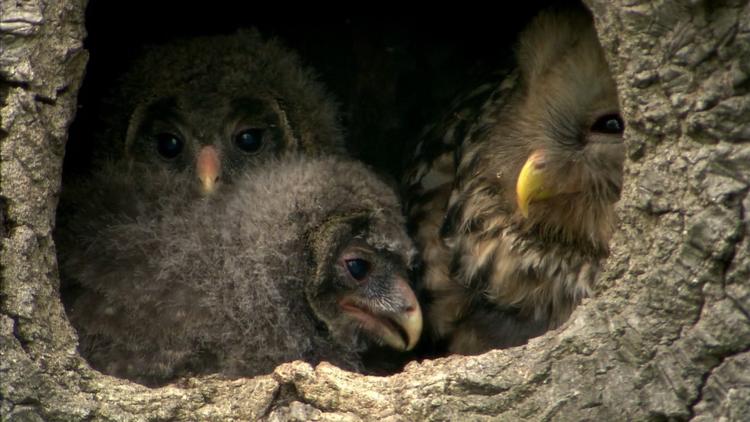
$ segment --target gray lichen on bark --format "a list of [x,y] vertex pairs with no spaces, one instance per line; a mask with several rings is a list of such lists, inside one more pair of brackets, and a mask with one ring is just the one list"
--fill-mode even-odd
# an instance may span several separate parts
[[323,363],[315,369],[301,362],[282,365],[270,376],[226,381],[215,376],[188,380],[159,389],[150,389],[94,372],[76,353],[76,338],[60,304],[54,245],[51,238],[67,129],[75,113],[77,92],[88,56],[82,46],[84,1],[29,0],[0,2],[0,107],[0,233],[2,241],[0,299],[0,415],[3,420],[308,420],[430,420],[487,419],[512,420],[654,419],[738,420],[748,415],[750,398],[750,241],[747,236],[750,218],[750,6],[743,1],[586,1],[596,16],[597,29],[616,78],[626,121],[629,156],[625,191],[619,204],[620,226],[598,295],[581,305],[566,325],[524,346],[468,358],[459,356],[409,364],[403,373],[384,378],[355,375]]

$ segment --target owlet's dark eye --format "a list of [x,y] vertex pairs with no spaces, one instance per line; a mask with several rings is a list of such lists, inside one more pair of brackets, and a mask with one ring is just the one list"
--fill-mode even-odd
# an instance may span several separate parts
[[156,134],[157,152],[165,158],[170,159],[177,157],[183,149],[184,143],[182,139],[171,133],[166,132]]
[[263,139],[264,129],[256,128],[248,129],[241,131],[235,135],[234,140],[235,145],[244,152],[256,152],[261,148]]
[[610,114],[599,117],[591,127],[591,131],[594,132],[609,134],[621,134],[624,130],[624,122],[619,114]]
[[356,258],[354,259],[349,259],[345,261],[346,267],[351,276],[355,279],[359,281],[364,280],[367,276],[370,270],[370,263],[365,260]]

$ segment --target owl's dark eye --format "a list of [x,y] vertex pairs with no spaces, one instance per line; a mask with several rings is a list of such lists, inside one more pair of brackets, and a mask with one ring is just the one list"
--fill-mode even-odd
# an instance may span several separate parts
[[170,159],[177,157],[183,149],[185,143],[181,139],[172,133],[164,132],[165,133],[160,133],[155,136],[158,153],[165,158]]
[[370,269],[370,263],[362,259],[357,258],[353,259],[349,259],[345,261],[346,267],[350,275],[356,280],[361,281],[365,279],[369,273]]
[[239,132],[235,135],[234,140],[236,146],[243,151],[251,153],[256,152],[261,148],[263,139],[264,129],[256,128],[251,129],[247,129]]
[[624,130],[624,123],[621,116],[618,114],[608,114],[598,118],[591,127],[591,131],[594,132],[609,134],[621,134]]

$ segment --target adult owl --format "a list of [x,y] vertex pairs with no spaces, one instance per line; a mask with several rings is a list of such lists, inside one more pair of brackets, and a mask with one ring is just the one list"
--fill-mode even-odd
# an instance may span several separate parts
[[[407,234],[396,194],[361,164],[341,158],[319,158],[296,154],[258,166],[237,179],[225,195],[213,196],[186,208],[182,200],[189,176],[168,179],[172,194],[164,195],[160,181],[164,169],[148,167],[130,176],[114,166],[89,181],[101,192],[79,211],[80,224],[75,231],[78,247],[62,252],[67,272],[80,281],[84,289],[71,306],[70,318],[79,333],[81,354],[100,371],[150,385],[159,385],[184,375],[220,373],[230,376],[249,376],[271,372],[277,364],[297,359],[315,363],[325,360],[351,370],[366,371],[360,356],[371,347],[384,345],[400,351],[412,350],[420,336],[423,316],[407,275],[416,252]],[[122,202],[132,204],[124,214]]]
[[562,324],[581,300],[592,292],[598,271],[608,254],[608,245],[615,222],[614,203],[619,199],[622,183],[624,152],[622,136],[624,125],[619,110],[616,88],[595,33],[592,19],[587,11],[575,8],[560,8],[541,11],[520,34],[516,52],[516,66],[464,95],[443,121],[432,127],[420,141],[405,177],[406,210],[423,263],[420,283],[428,298],[426,313],[432,336],[452,353],[475,354],[494,348],[517,346]]

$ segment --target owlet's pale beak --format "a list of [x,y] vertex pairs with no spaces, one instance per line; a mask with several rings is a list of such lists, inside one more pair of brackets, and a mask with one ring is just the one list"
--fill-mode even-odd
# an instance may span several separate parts
[[217,150],[212,146],[205,146],[201,148],[196,161],[196,171],[202,187],[202,192],[207,195],[213,193],[216,187],[221,170],[221,165]]
[[339,305],[343,311],[360,322],[363,329],[397,351],[409,351],[415,347],[421,335],[423,324],[422,312],[418,301],[408,282],[400,277],[396,277],[393,294],[404,299],[404,305],[398,310],[380,308],[380,303],[366,300],[362,300],[354,295],[347,295],[339,301]]
[[423,325],[423,319],[419,303],[408,282],[398,277],[396,284],[396,290],[406,301],[408,305],[400,312],[381,315],[389,319],[399,327],[395,330],[385,330],[382,337],[386,344],[397,350],[408,351],[415,347],[420,337]]

